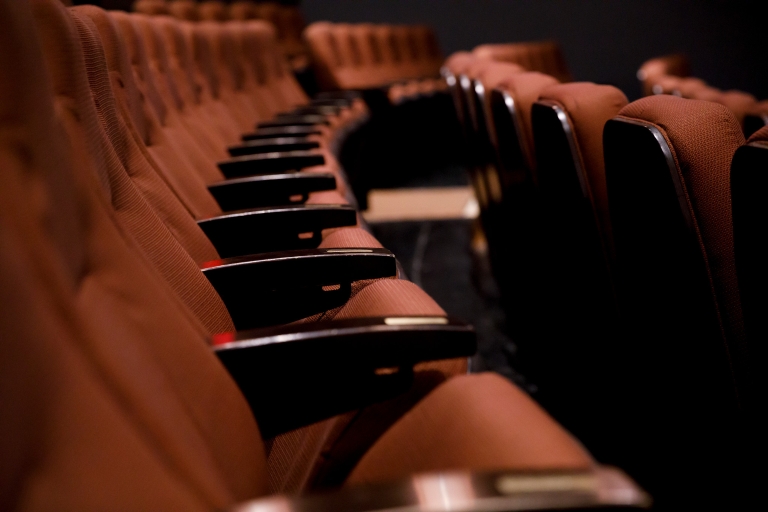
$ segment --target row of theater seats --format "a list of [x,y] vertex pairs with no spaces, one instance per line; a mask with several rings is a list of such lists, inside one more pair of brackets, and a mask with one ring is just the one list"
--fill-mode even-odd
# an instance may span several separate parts
[[429,83],[428,79],[437,79],[443,58],[434,33],[430,27],[419,25],[400,25],[350,24],[323,22],[316,22],[308,26],[303,33],[309,48],[319,85],[325,90],[370,89],[413,80],[425,80],[421,87],[440,87],[441,83],[435,80]]
[[738,119],[726,106],[660,94],[630,103],[615,87],[588,83],[558,83],[557,78],[462,52],[449,57],[444,69],[467,142],[472,181],[479,201],[493,269],[509,304],[509,318],[526,372],[539,387],[538,399],[600,458],[623,466],[652,492],[658,503],[681,505],[695,493],[698,504],[747,505],[755,476],[749,474],[761,452],[759,409],[764,409],[764,384],[759,361],[765,336],[761,287],[765,282],[760,233],[765,215],[758,196],[764,183],[765,129],[755,134],[746,145]]
[[[602,492],[589,476],[597,464],[584,448],[527,396],[501,377],[489,374],[467,375],[467,357],[476,349],[472,328],[449,318],[420,288],[399,276],[395,260],[361,224],[331,148],[367,111],[354,94],[334,94],[309,100],[299,88],[278,51],[272,28],[262,22],[196,23],[82,6],[66,8],[57,0],[1,0],[0,5],[0,248],[0,408],[0,508],[11,510],[164,509],[213,510],[272,492],[297,492],[321,486],[384,481],[426,471],[457,470],[582,471],[581,478],[555,480],[558,486],[576,485],[577,504],[589,504],[588,495],[626,505],[638,504],[624,492]],[[509,480],[494,492],[539,492],[553,487],[552,479],[533,486],[530,475],[518,485]],[[447,489],[416,496],[423,507],[452,510]],[[469,475],[454,488],[462,507],[479,496],[461,494],[473,481]],[[285,503],[273,500],[255,507],[285,510]]]
[[239,0],[227,3],[220,1],[209,0],[197,2],[193,0],[136,0],[133,5],[133,12],[150,15],[170,15],[188,21],[225,21],[232,20],[241,21],[255,19],[265,20],[275,26],[278,45],[294,71],[304,70],[308,65],[308,57],[307,50],[302,38],[302,33],[306,25],[298,6],[283,5],[277,2],[257,2],[250,0]]
[[705,81],[690,76],[690,66],[685,56],[680,54],[673,54],[651,59],[644,63],[637,72],[637,77],[641,81],[643,93],[647,95],[654,94],[671,94],[685,98],[716,102],[725,106],[733,112],[742,126],[747,137],[768,124],[768,100],[759,101],[751,94],[736,90],[723,91],[708,85]]

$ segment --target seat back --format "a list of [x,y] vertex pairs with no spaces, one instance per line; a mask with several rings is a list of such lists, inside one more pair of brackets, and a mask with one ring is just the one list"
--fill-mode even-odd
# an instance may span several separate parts
[[517,64],[529,71],[535,71],[550,75],[562,82],[567,82],[572,79],[559,45],[554,41],[543,41],[539,42],[529,42],[494,44],[484,44],[476,47],[472,53],[479,58],[486,58],[497,61]]
[[[744,437],[738,412],[748,387],[743,325],[734,258],[729,179],[731,157],[744,140],[738,123],[729,109],[715,103],[653,95],[630,104],[604,127],[604,149],[609,205],[617,264],[617,294],[627,337],[618,360],[624,361],[619,389],[627,390],[622,398],[634,404],[624,420],[645,437],[635,447],[629,469],[648,481],[650,488],[667,498],[667,486],[678,481],[680,463],[687,467],[683,484],[707,489],[706,483],[722,477],[725,490],[739,478],[725,469],[739,465],[737,447]],[[674,470],[654,467],[654,457],[663,457]]]
[[760,365],[765,359],[765,341],[768,336],[768,327],[764,313],[768,304],[768,297],[765,291],[768,284],[768,275],[765,264],[766,259],[765,226],[768,219],[764,205],[763,192],[768,184],[765,170],[768,168],[768,128],[762,128],[751,136],[747,144],[736,151],[731,166],[731,188],[735,254],[740,294],[744,315],[745,328],[752,360],[749,370],[754,382],[754,393],[750,400],[754,408],[754,416],[759,418],[759,411],[764,409],[765,389],[765,379]]
[[539,201],[530,118],[531,106],[545,88],[557,83],[556,78],[537,72],[518,72],[510,74],[491,91],[487,121],[494,134],[496,159],[491,169],[495,169],[500,198],[491,216],[491,228],[489,232],[489,248],[493,248],[492,261],[494,271],[508,306],[508,314],[514,327],[521,348],[542,334],[539,318],[544,312],[539,308],[543,291],[538,284],[543,270],[539,264]]
[[613,252],[603,156],[602,135],[604,124],[616,115],[627,103],[626,95],[614,87],[588,83],[574,83],[553,86],[545,90],[532,108],[532,121],[539,182],[544,193],[549,196],[553,207],[564,208],[558,213],[564,218],[574,214],[582,226],[578,231],[591,234],[586,239],[601,253],[606,264],[612,257]]
[[[5,265],[0,274],[4,310],[0,318],[2,347],[0,387],[4,412],[0,418],[2,435],[4,508],[47,509],[108,509],[118,503],[131,508],[187,508],[191,510],[222,508],[266,492],[265,454],[250,409],[231,378],[207,347],[204,330],[153,269],[133,240],[117,225],[102,185],[83,169],[60,118],[53,108],[54,87],[45,69],[41,46],[66,44],[75,28],[64,21],[67,13],[59,1],[0,2],[1,46],[15,50],[0,53],[0,109],[5,129],[0,139],[3,174],[0,244]],[[58,64],[61,73],[65,73],[66,61]],[[36,27],[45,27],[38,41]]]
[[181,20],[193,21],[197,21],[200,19],[197,4],[194,0],[171,0],[168,4],[168,10],[171,15]]
[[[603,448],[605,407],[600,393],[606,382],[605,359],[617,337],[615,304],[609,269],[610,229],[603,157],[602,134],[604,125],[628,103],[624,94],[615,87],[576,82],[546,87],[531,108],[531,121],[535,150],[536,170],[542,204],[540,210],[540,264],[546,271],[542,273],[540,286],[548,291],[544,304],[549,320],[549,333],[528,349],[537,379],[539,400],[563,422],[579,434],[590,447]],[[582,340],[574,345],[573,339]]]

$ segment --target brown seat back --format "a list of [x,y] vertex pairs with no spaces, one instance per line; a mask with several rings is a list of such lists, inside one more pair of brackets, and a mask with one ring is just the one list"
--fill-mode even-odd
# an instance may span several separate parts
[[[629,363],[621,369],[626,400],[638,400],[630,417],[644,418],[633,426],[646,437],[634,448],[638,474],[654,483],[650,486],[665,498],[669,484],[681,474],[679,470],[656,469],[651,461],[662,453],[673,465],[686,464],[686,482],[735,477],[734,473],[704,470],[700,468],[736,467],[734,444],[741,439],[737,425],[740,396],[746,385],[744,333],[734,258],[729,178],[732,155],[744,141],[738,122],[728,109],[712,102],[689,100],[663,95],[643,98],[622,109],[619,116],[606,124],[604,135],[605,164],[612,229],[617,261],[617,295],[628,339],[618,356]],[[651,371],[656,377],[639,391],[630,382]],[[717,439],[708,445],[707,454],[701,454],[701,442]],[[664,428],[659,429],[658,418],[664,418]]]
[[230,14],[226,4],[223,1],[208,0],[199,2],[198,7],[198,14],[201,20],[224,22],[230,19]]
[[539,42],[528,42],[497,44],[485,44],[477,47],[472,51],[478,58],[482,58],[518,64],[529,71],[535,71],[547,74],[556,78],[561,82],[567,82],[571,80],[571,76],[568,70],[559,45],[553,41],[543,41]]
[[[543,206],[540,210],[540,230],[546,235],[539,238],[543,248],[539,256],[542,269],[539,285],[548,291],[543,306],[551,320],[547,326],[549,333],[530,349],[544,402],[570,428],[583,433],[595,449],[611,449],[606,441],[607,410],[601,389],[610,381],[611,368],[606,370],[605,357],[617,340],[616,309],[609,269],[610,231],[602,142],[603,126],[628,103],[624,94],[614,87],[590,83],[576,82],[550,86],[542,91],[531,112],[539,190]],[[576,339],[584,340],[576,345],[565,340]]]

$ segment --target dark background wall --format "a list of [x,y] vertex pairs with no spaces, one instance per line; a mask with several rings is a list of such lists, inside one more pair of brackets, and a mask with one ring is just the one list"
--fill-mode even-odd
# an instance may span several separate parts
[[613,84],[624,90],[631,99],[640,95],[635,73],[640,64],[648,58],[672,52],[684,52],[690,57],[693,73],[719,88],[738,88],[752,93],[762,99],[768,97],[768,60],[763,50],[764,24],[753,3],[741,1],[685,0],[303,0],[302,7],[307,21],[324,20],[354,22],[426,23],[434,26],[446,56],[455,50],[468,49],[485,42],[504,42],[555,38],[561,43],[569,66],[576,79]]

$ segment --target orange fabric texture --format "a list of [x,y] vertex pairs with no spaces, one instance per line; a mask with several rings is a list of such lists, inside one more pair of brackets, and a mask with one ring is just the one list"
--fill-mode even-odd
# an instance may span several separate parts
[[[54,115],[53,88],[41,66],[43,59],[27,2],[0,2],[3,48],[14,47],[14,53],[1,52],[0,73],[7,78],[14,69],[13,89],[3,80],[2,118],[18,129],[10,139],[5,131],[0,143],[0,159],[3,163],[1,234],[4,260],[24,264],[19,275],[2,270],[2,294],[11,293],[16,299],[2,303],[26,311],[13,320],[28,318],[24,334],[10,330],[3,312],[2,335],[19,334],[3,345],[3,407],[11,406],[17,436],[2,414],[2,439],[15,443],[13,460],[3,458],[3,472],[18,486],[8,506],[36,510],[110,508],[119,500],[123,506],[141,508],[184,506],[194,510],[227,507],[234,502],[262,494],[266,489],[266,466],[258,431],[249,409],[233,381],[208,350],[203,329],[143,257],[143,253],[121,229],[100,183],[71,154],[65,129]],[[32,1],[37,21],[53,34],[67,27],[60,22],[67,14],[57,1]],[[24,416],[15,404],[26,403],[30,407]],[[20,378],[11,387],[6,377]],[[23,358],[17,348],[26,346]]]
[[572,80],[558,43],[551,41],[543,41],[541,42],[530,42],[495,44],[484,44],[475,48],[472,52],[477,58],[518,64],[526,70],[544,73],[555,77],[559,81],[566,82]]
[[491,374],[480,374],[470,376],[456,377],[441,385],[390,429],[365,455],[347,480],[347,484],[398,479],[416,473],[465,467],[468,460],[473,468],[487,470],[511,468],[524,470],[550,468],[588,468],[594,463],[587,452],[565,431],[558,427],[544,411],[519,390],[509,386],[501,377]]

